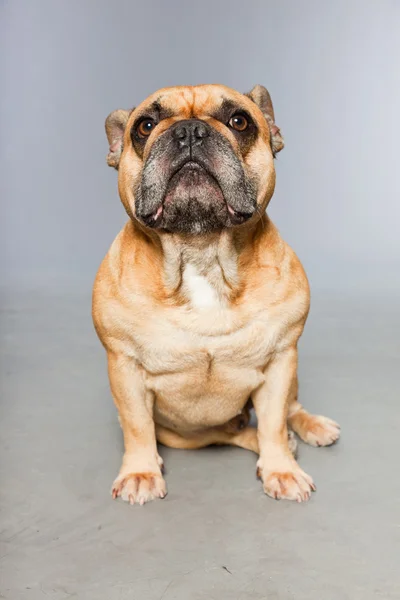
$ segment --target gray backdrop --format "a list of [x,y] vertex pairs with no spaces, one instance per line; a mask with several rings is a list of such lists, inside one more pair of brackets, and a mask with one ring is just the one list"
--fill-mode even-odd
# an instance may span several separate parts
[[113,108],[133,106],[161,86],[217,82],[245,91],[260,82],[269,88],[287,145],[277,160],[277,188],[269,211],[273,219],[302,259],[314,287],[370,286],[374,283],[397,286],[400,249],[400,188],[398,148],[400,117],[400,82],[398,64],[400,45],[400,3],[394,0],[324,1],[185,1],[71,0],[3,1],[1,25],[2,62],[1,85],[1,180],[2,212],[1,229],[2,281],[30,281],[81,280],[90,287],[96,268],[126,218],[117,195],[117,174],[105,165],[107,147],[103,124],[106,116]]
[[[398,149],[400,114],[400,0],[293,1],[51,0],[2,0],[0,23],[1,65],[0,378],[0,596],[6,600],[246,600],[392,600],[400,599],[399,450],[400,213]],[[131,107],[161,86],[219,81],[245,92],[258,82],[269,87],[287,145],[277,160],[278,182],[270,213],[303,262],[312,284],[312,308],[300,346],[300,400],[309,411],[336,419],[342,426],[341,442],[333,447],[316,449],[299,443],[299,465],[315,478],[318,491],[307,504],[277,502],[265,496],[255,476],[256,456],[241,449],[213,447],[191,452],[158,447],[166,463],[167,498],[139,508],[111,501],[109,490],[121,462],[122,438],[109,388],[104,352],[94,332],[90,316],[90,288],[99,263],[126,218],[118,198],[116,172],[106,166],[105,116],[116,107]]]

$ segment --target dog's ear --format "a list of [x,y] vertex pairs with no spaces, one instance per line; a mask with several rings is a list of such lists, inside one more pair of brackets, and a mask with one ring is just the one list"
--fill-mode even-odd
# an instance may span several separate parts
[[109,144],[109,152],[107,156],[107,161],[108,165],[118,169],[120,158],[122,152],[124,131],[131,111],[128,110],[118,109],[109,114],[105,122],[106,133]]
[[261,109],[269,125],[271,137],[271,145],[274,155],[284,148],[284,141],[279,128],[275,123],[274,111],[271,98],[269,93],[265,87],[258,84],[257,83],[250,92],[245,94],[247,96]]

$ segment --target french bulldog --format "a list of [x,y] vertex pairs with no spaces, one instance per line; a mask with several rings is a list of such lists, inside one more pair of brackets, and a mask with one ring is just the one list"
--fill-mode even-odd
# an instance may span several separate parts
[[[167,494],[157,442],[173,448],[198,448],[215,444],[229,444],[251,450],[258,455],[257,472],[266,494],[276,499],[307,500],[315,489],[313,479],[300,468],[294,456],[296,443],[293,432],[310,445],[323,447],[339,440],[340,426],[329,418],[309,414],[298,401],[297,347],[309,310],[309,285],[301,264],[265,212],[275,188],[274,156],[285,146],[267,89],[258,85],[245,95],[222,85],[199,85],[160,89],[132,110],[117,110],[108,116],[105,125],[109,145],[108,164],[118,170],[118,191],[130,219],[114,241],[97,274],[93,294],[93,318],[96,331],[107,352],[110,384],[123,433],[125,451],[120,471],[112,487],[112,496],[139,505]],[[257,427],[249,425],[250,406],[255,408]]]

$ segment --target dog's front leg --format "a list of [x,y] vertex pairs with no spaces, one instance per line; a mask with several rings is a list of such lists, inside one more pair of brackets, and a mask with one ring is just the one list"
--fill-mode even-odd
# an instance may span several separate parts
[[264,490],[269,496],[278,499],[284,498],[300,501],[307,500],[315,487],[311,478],[299,466],[289,450],[287,427],[288,403],[293,379],[296,375],[297,369],[297,349],[292,347],[276,354],[269,363],[265,371],[265,382],[253,394],[253,402],[258,421],[258,436],[260,455],[257,465],[259,475],[262,479]]
[[108,358],[109,375],[112,393],[119,413],[120,422],[123,432],[125,451],[119,474],[113,485],[112,491],[113,499],[121,496],[123,500],[132,503],[143,504],[157,497],[164,498],[166,494],[166,485],[161,473],[162,461],[158,454],[157,449],[153,411],[154,398],[152,393],[146,390],[141,372],[133,360],[122,355],[109,353]]

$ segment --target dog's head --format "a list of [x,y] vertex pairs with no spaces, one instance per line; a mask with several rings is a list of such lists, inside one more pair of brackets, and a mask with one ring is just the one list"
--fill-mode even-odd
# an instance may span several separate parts
[[268,91],[257,84],[249,94],[241,94],[222,85],[203,85],[192,87],[177,87],[162,89],[151,96],[132,111],[118,110],[110,114],[106,121],[106,132],[110,146],[107,163],[119,170],[119,193],[129,216],[138,220],[147,227],[163,231],[198,234],[239,226],[261,215],[273,194],[275,182],[274,155],[283,148],[283,140],[275,123],[272,104]]

